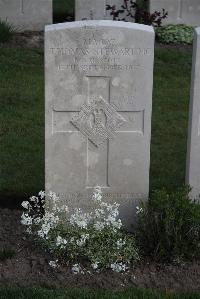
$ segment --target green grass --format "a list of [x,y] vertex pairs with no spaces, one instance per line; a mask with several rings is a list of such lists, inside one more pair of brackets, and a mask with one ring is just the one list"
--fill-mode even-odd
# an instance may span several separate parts
[[43,52],[36,50],[32,51],[28,50],[0,49],[0,79],[1,83],[0,88],[0,161],[1,168],[0,183],[0,194],[2,198],[10,195],[16,198],[26,196],[36,192],[40,189],[44,189],[44,97]]
[[165,187],[169,190],[174,190],[178,187],[184,184],[185,178],[186,154],[188,117],[189,95],[190,89],[191,63],[192,53],[190,52],[164,49],[157,49],[155,57],[154,86],[153,101],[152,132],[151,159],[151,171],[150,175],[151,189],[158,189]]
[[[39,50],[34,50],[0,49],[0,78],[1,82],[0,89],[0,163],[1,167],[0,184],[0,195],[1,199],[10,197],[15,198],[19,197],[20,199],[36,193],[40,190],[44,188],[44,92],[43,53]],[[185,168],[188,112],[189,92],[191,69],[191,51],[183,51],[163,49],[157,49],[155,57],[154,87],[153,104],[152,133],[151,160],[151,171],[150,175],[151,189],[159,189],[164,186],[169,190],[174,190],[179,186],[184,184]]]
[[0,289],[0,299],[9,299],[13,298],[18,299],[18,298],[23,299],[33,299],[31,298],[38,299],[56,299],[54,298],[61,299],[200,299],[200,295],[196,294],[167,294],[159,291],[147,290],[131,289],[124,291],[112,291],[95,289],[95,290],[84,289],[70,290],[71,289],[65,290],[55,290],[33,289],[28,290],[22,289],[15,290],[9,289]]

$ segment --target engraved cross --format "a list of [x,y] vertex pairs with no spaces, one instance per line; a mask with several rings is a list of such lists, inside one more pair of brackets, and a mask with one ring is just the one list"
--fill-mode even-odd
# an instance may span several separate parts
[[[111,121],[111,126],[115,131],[117,138],[120,138],[121,134],[144,134],[144,111],[136,111],[133,109],[127,108],[126,105],[122,106],[117,103],[111,103],[111,82],[112,78],[109,77],[94,76],[90,77],[87,77],[88,87],[87,103],[85,103],[84,108],[78,111],[55,111],[52,113],[58,113],[57,120],[61,127],[55,127],[54,121],[55,117],[53,115],[53,133],[72,133],[76,132],[78,133],[82,132],[87,138],[86,159],[86,184],[87,188],[92,188],[97,185],[101,186],[103,188],[109,188],[109,162],[110,142],[109,133],[101,143],[101,135],[98,130],[95,137],[93,134],[91,139],[91,133],[84,124],[86,116],[90,116],[92,113],[87,113],[94,100],[95,99],[101,97],[105,100],[106,104],[105,104],[108,109],[108,116],[105,112],[104,108],[95,112],[93,118],[87,120],[87,122],[91,123],[91,127],[96,128],[101,128],[102,122],[107,123],[109,116],[115,120],[114,125]],[[80,126],[77,126],[77,123],[73,121],[74,117],[84,121],[84,122],[80,122]],[[118,120],[120,124],[119,126],[116,125]],[[105,133],[108,133],[106,127]],[[124,102],[122,98],[120,102]],[[97,145],[99,141],[100,146]],[[86,110],[86,112],[81,110]]]

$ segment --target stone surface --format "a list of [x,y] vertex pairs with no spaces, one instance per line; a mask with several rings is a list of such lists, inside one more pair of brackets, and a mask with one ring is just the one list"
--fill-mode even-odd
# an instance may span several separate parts
[[123,4],[123,0],[76,0],[75,9],[75,19],[78,20],[113,20],[113,18],[110,14],[110,13],[111,12],[106,10],[106,5],[116,5],[116,8],[120,9],[122,4]]
[[24,30],[39,31],[44,30],[44,26],[48,24],[52,24],[52,0],[0,0],[0,20],[6,20],[15,26],[16,31],[26,31]]
[[186,177],[186,184],[189,184],[193,188],[191,194],[191,198],[198,198],[200,194],[200,161],[199,157],[200,149],[200,28],[195,29],[195,38],[193,52],[193,57],[192,80],[191,86],[190,107],[189,118],[188,141],[187,158]]
[[157,10],[157,11],[161,11],[163,7],[167,12],[168,10],[168,18],[163,21],[163,24],[186,24],[195,26],[199,26],[200,24],[200,1],[198,0],[150,0],[150,11],[153,12]]
[[66,202],[71,208],[80,207],[85,209],[92,204],[89,198],[95,186],[101,186],[104,193],[105,200],[112,202],[116,201],[121,204],[120,214],[122,218],[129,227],[134,220],[135,207],[140,199],[148,199],[149,185],[150,147],[153,73],[154,45],[154,33],[152,27],[124,22],[116,22],[115,21],[84,21],[46,26],[45,37],[46,83],[46,191],[51,190],[59,194],[62,201]]

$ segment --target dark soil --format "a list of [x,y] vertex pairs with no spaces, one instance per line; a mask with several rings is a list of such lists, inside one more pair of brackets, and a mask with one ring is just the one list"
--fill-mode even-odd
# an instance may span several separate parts
[[0,258],[0,287],[53,287],[60,288],[71,287],[110,288],[117,289],[134,286],[145,288],[158,288],[170,292],[179,291],[184,292],[191,291],[195,292],[200,291],[200,262],[192,262],[182,263],[178,265],[152,263],[141,263],[131,270],[126,274],[122,274],[114,273],[110,271],[106,271],[100,274],[96,274],[76,275],[72,274],[69,267],[61,267],[56,270],[52,269],[48,263],[51,259],[50,256],[37,246],[23,234],[24,228],[20,223],[20,217],[22,212],[18,210],[0,209],[0,250],[11,250],[15,252],[13,256],[4,260]]

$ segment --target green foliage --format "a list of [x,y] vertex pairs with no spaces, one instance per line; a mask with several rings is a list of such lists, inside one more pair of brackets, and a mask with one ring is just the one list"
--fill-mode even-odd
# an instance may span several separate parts
[[10,24],[6,21],[0,20],[0,43],[4,43],[9,41],[11,39],[15,32],[15,28]]
[[[102,269],[111,268],[111,264],[119,263],[132,262],[138,260],[138,252],[136,248],[135,239],[124,232],[118,230],[114,230],[109,227],[99,230],[94,229],[94,227],[90,226],[86,229],[81,229],[68,224],[51,231],[49,238],[45,243],[50,250],[54,257],[63,263],[69,262],[71,265],[77,262],[86,267],[91,265],[98,265],[98,269]],[[68,243],[67,250],[64,248],[56,246],[55,240],[58,235],[67,240],[74,240],[69,242]],[[86,242],[81,246],[79,245],[81,238],[86,235],[89,236]],[[125,245],[118,247],[117,242],[122,239]],[[94,270],[95,266],[91,266]]]
[[189,188],[184,187],[173,193],[167,193],[166,190],[157,191],[153,192],[150,200],[142,205],[142,212],[139,213],[138,228],[138,238],[144,254],[149,255],[158,260],[173,260],[185,258],[191,259],[196,258],[200,258],[200,203],[191,201],[188,196]]
[[15,255],[15,251],[11,249],[9,249],[3,248],[5,249],[1,249],[0,252],[0,261],[4,261],[8,259],[10,259]]
[[193,40],[194,27],[182,24],[177,24],[179,25],[167,25],[160,27],[156,28],[156,35],[157,39],[160,43],[169,44],[192,44]]

